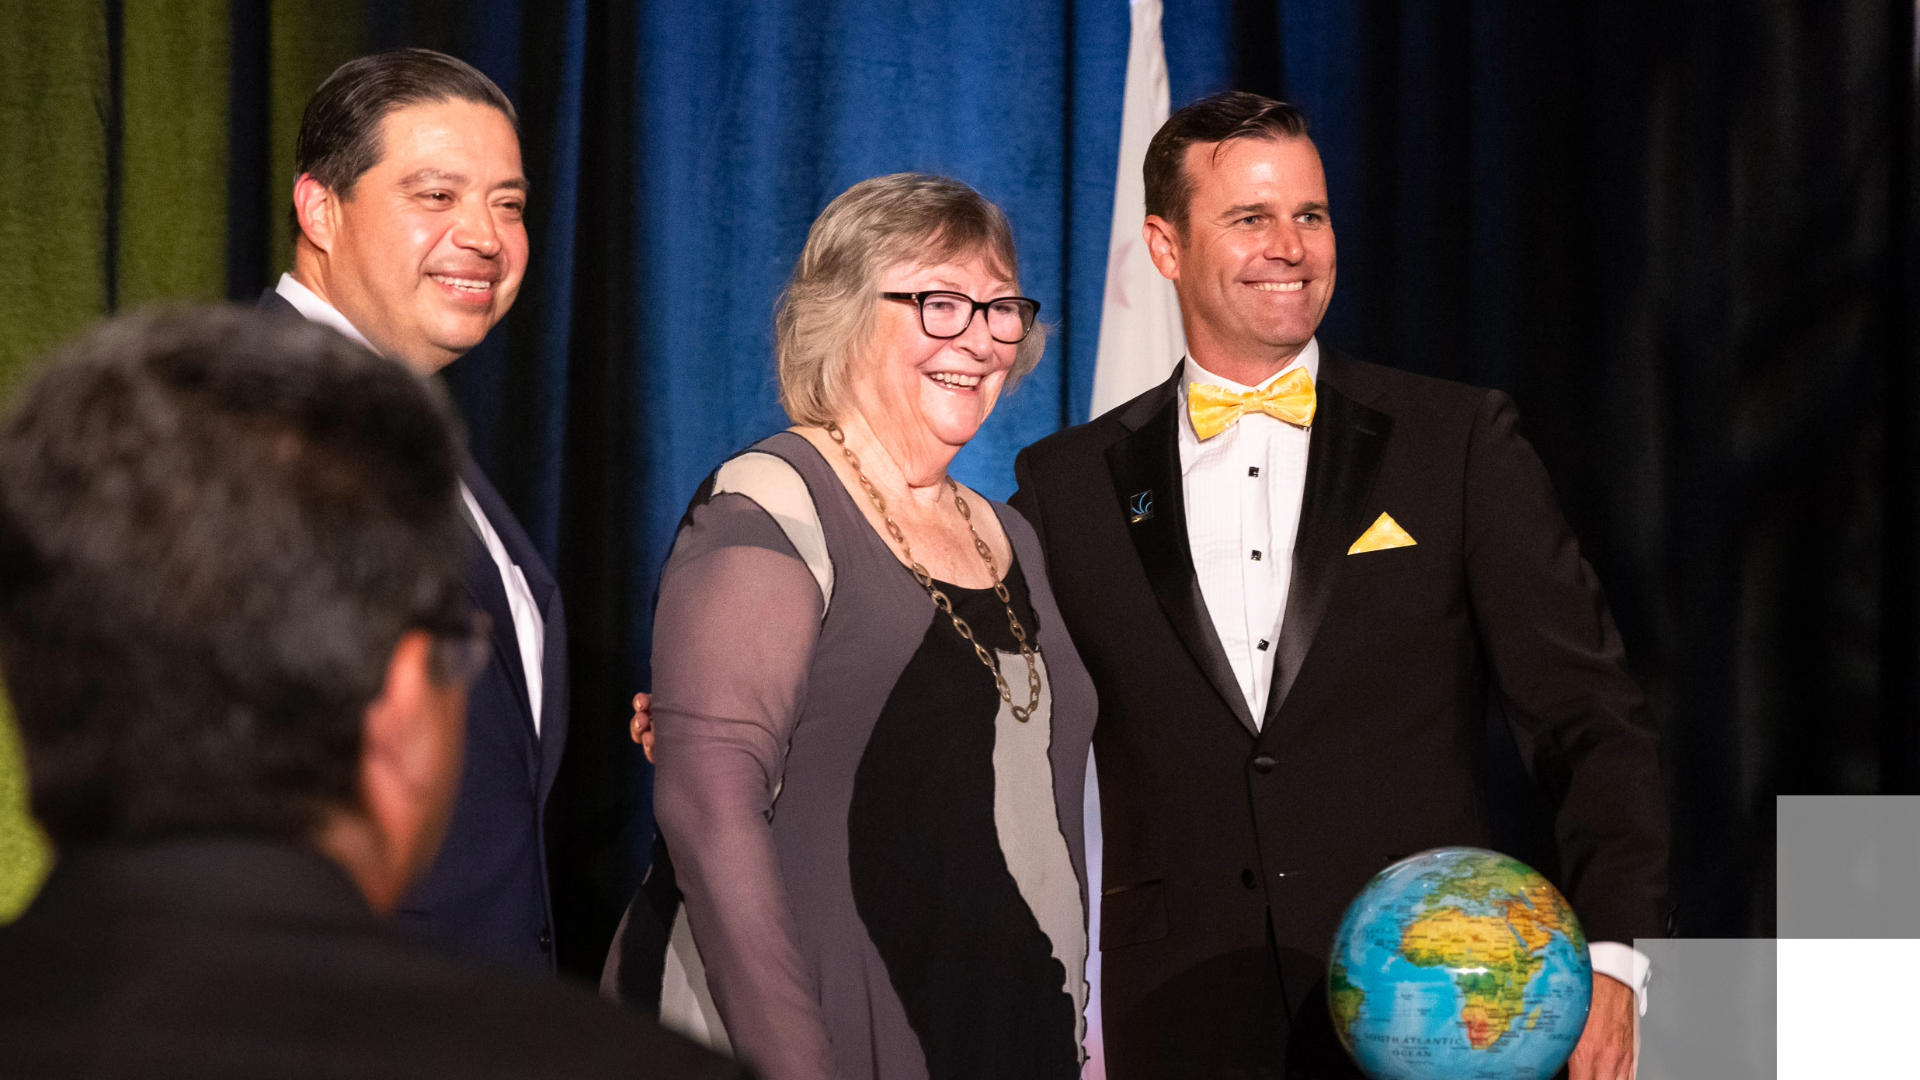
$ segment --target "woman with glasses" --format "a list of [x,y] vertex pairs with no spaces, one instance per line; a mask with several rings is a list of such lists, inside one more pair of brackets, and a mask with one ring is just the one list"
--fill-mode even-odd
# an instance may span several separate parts
[[769,1080],[1078,1076],[1086,946],[1080,805],[1096,698],[1051,597],[1036,535],[1020,515],[954,482],[946,470],[1007,391],[1039,361],[1044,343],[1035,301],[1019,296],[1013,237],[1002,213],[967,185],[940,177],[904,173],[861,182],[837,198],[816,221],[776,316],[780,400],[795,425],[723,463],[695,496],[664,572],[653,635],[655,810],[685,904],[673,923],[661,1005],[666,1022],[730,1048]]

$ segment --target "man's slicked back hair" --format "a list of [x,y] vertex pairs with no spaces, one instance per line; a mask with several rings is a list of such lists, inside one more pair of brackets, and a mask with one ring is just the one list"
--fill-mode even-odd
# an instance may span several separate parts
[[1146,214],[1160,216],[1180,230],[1185,230],[1195,182],[1184,166],[1191,145],[1220,144],[1240,139],[1276,140],[1307,137],[1308,125],[1304,114],[1293,105],[1248,92],[1226,91],[1197,100],[1170,116],[1150,142],[1143,166]]
[[355,805],[364,711],[381,692],[394,646],[410,628],[452,639],[472,624],[459,582],[458,430],[441,392],[398,363],[375,356],[327,328],[228,306],[153,310],[102,323],[69,348],[0,421],[0,665],[24,741],[35,814],[56,843],[132,842],[192,832],[242,832],[296,839],[310,835],[330,808]]
[[[462,60],[431,49],[404,48],[350,60],[339,67],[317,89],[305,108],[296,142],[294,175],[308,174],[343,199],[350,198],[356,181],[383,158],[379,124],[389,113],[414,105],[461,100],[498,109],[518,131],[517,112],[508,98],[490,78]],[[290,209],[291,237],[297,242],[301,233],[296,213]]]

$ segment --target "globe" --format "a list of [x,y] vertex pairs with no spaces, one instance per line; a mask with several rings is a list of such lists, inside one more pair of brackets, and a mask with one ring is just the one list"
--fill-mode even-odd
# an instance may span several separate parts
[[1496,852],[1466,846],[1422,852],[1389,866],[1370,881],[1347,908],[1333,942],[1327,982],[1330,1011],[1337,1034],[1360,1068],[1375,1080],[1546,1080],[1566,1062],[1584,1029],[1591,996],[1592,973],[1585,936],[1570,906],[1547,880],[1525,864]]

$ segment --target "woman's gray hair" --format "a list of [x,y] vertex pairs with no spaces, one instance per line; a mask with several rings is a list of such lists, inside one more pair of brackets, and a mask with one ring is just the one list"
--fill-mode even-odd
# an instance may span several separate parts
[[[918,173],[898,173],[861,181],[834,199],[814,222],[791,279],[780,298],[775,314],[775,352],[782,407],[795,424],[822,425],[841,418],[846,405],[852,365],[871,345],[881,277],[900,264],[935,265],[983,256],[991,273],[1018,286],[1017,260],[1010,226],[1003,212],[967,184],[950,178]],[[1003,391],[1008,392],[1038,364],[1044,350],[1045,330],[1039,322],[1019,345]]]

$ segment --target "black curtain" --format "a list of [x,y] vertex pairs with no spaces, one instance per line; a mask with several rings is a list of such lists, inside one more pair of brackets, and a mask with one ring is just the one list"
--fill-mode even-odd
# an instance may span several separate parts
[[[1674,814],[1673,888],[1679,932],[1689,936],[1771,935],[1774,796],[1807,793],[1910,794],[1920,791],[1915,663],[1920,659],[1920,531],[1912,255],[1914,6],[1897,0],[1536,4],[1367,0],[1341,12],[1323,5],[1281,4],[1284,64],[1267,67],[1242,53],[1233,79],[1250,87],[1278,82],[1321,123],[1315,133],[1329,162],[1342,278],[1324,335],[1378,362],[1511,391],[1607,593],[1665,736]],[[1518,756],[1500,752],[1498,723],[1493,768],[1513,783]]]

